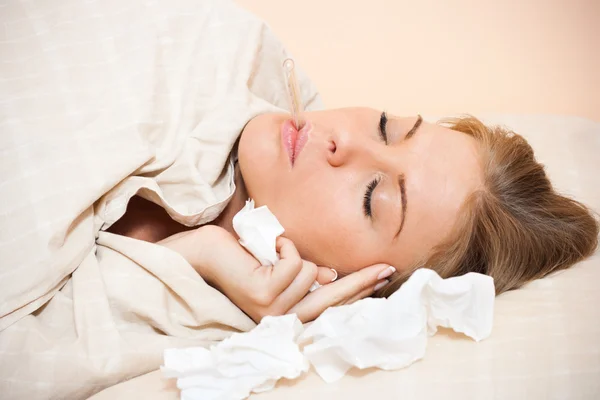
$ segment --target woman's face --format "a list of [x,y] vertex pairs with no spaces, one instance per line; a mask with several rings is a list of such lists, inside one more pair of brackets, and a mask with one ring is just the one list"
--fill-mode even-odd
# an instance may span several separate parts
[[[239,165],[249,196],[255,200],[257,206],[267,205],[286,230],[284,235],[294,242],[303,258],[324,266],[334,267],[341,273],[349,273],[376,263],[387,263],[401,270],[426,256],[449,232],[466,197],[481,185],[482,175],[475,139],[465,134],[425,122],[416,127],[417,117],[397,117],[374,110],[363,107],[304,113],[304,119],[308,121],[296,139],[296,132],[289,120],[289,114],[263,114],[249,121],[242,134],[239,147]],[[302,148],[294,154],[293,146]]]

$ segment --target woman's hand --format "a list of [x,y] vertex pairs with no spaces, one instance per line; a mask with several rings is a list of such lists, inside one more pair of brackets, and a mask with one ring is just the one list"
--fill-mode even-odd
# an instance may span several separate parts
[[[259,322],[264,316],[297,313],[301,321],[306,322],[314,319],[330,306],[347,304],[370,295],[374,292],[377,285],[383,285],[393,271],[388,265],[377,265],[366,268],[330,284],[335,272],[328,268],[317,266],[313,263],[302,260],[295,247],[291,241],[281,237],[277,239],[277,249],[281,260],[271,267],[261,266],[259,262],[243,248],[229,232],[217,226],[204,226],[195,231],[183,233],[167,239],[160,243],[182,254],[207,282],[218,289],[255,321]],[[324,286],[309,294],[309,289],[315,280]]]
[[390,276],[395,272],[395,268],[385,264],[377,264],[362,269],[352,273],[334,282],[327,284],[316,290],[308,294],[286,313],[296,313],[301,322],[307,322],[315,319],[329,307],[350,304],[358,300],[368,297],[378,290],[384,287],[389,282],[386,278]]

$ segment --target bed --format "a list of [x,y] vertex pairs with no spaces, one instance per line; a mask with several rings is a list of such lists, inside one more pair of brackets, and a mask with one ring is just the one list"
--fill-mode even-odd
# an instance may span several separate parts
[[[521,289],[501,294],[496,301],[493,332],[489,338],[478,343],[451,331],[443,330],[429,340],[425,358],[405,369],[390,372],[378,370],[354,370],[337,382],[327,385],[313,371],[294,381],[280,381],[272,392],[250,396],[257,399],[363,399],[367,398],[416,400],[421,399],[597,399],[600,395],[600,290],[600,253],[569,269],[530,283]],[[497,115],[483,118],[485,122],[504,124],[525,135],[535,149],[538,159],[544,163],[555,185],[561,192],[570,194],[596,209],[600,209],[600,124],[583,118],[545,115]],[[158,370],[106,389],[91,398],[95,400],[138,398],[162,400],[179,398],[174,380],[164,379]]]
[[[186,142],[180,132],[210,133],[212,129],[228,129],[230,143],[236,139],[233,133],[255,114],[286,107],[282,82],[271,79],[280,60],[289,55],[264,24],[232,7],[229,2],[182,0],[173,3],[140,1],[85,2],[69,0],[57,2],[6,1],[0,9],[5,29],[0,30],[0,155],[2,208],[0,212],[0,283],[3,295],[15,288],[10,280],[18,273],[23,277],[14,284],[37,282],[13,308],[1,301],[0,337],[0,390],[3,398],[83,398],[95,392],[94,399],[178,399],[174,381],[163,379],[159,370],[162,348],[207,344],[254,325],[245,315],[196,276],[181,257],[159,253],[155,246],[101,233],[98,228],[114,222],[124,210],[123,200],[104,195],[114,187],[121,187],[130,173],[143,166],[144,178],[152,179],[177,158],[165,138]],[[312,372],[295,381],[281,381],[273,391],[253,397],[267,399],[287,398],[360,399],[371,396],[386,399],[458,398],[591,399],[600,397],[600,295],[596,287],[600,279],[600,255],[596,255],[568,270],[497,297],[493,335],[479,344],[444,329],[431,339],[424,359],[405,369],[393,372],[353,371],[337,383],[327,385]],[[600,123],[593,97],[574,98],[587,118],[561,115],[555,102],[547,107],[554,115],[532,113],[485,115],[481,104],[454,103],[453,108],[474,112],[486,122],[505,124],[529,139],[558,189],[600,211]],[[210,57],[227,63],[210,69],[211,83],[222,82],[221,90],[239,87],[228,83],[230,70],[248,88],[236,93],[204,93],[203,47],[196,43],[212,42],[197,27],[202,24],[244,37],[248,42],[241,47],[234,36],[212,47]],[[428,122],[449,115],[436,106],[408,109],[405,103],[389,101],[384,107],[398,115],[420,111]],[[321,77],[316,80],[329,106],[341,105],[341,99],[357,100]],[[597,79],[586,66],[574,80],[578,86],[555,96],[567,102],[585,89],[580,79]],[[305,101],[318,109],[321,101],[304,74],[300,76]],[[299,65],[318,66],[319,54],[294,54]],[[196,329],[215,319],[227,317],[226,329]],[[159,296],[136,297],[130,289],[151,286]],[[220,19],[215,23],[198,18],[206,6]],[[28,258],[33,269],[13,268],[13,262]],[[388,83],[365,80],[364,92],[375,82],[381,91]],[[211,142],[227,158],[227,144]],[[169,256],[169,270],[156,261]],[[211,107],[218,95],[226,107]],[[202,307],[207,297],[220,307]],[[226,50],[236,55],[239,59],[221,58]],[[28,199],[35,190],[48,197]],[[32,168],[17,168],[33,158]],[[24,361],[23,351],[31,353],[33,361]],[[369,43],[357,42],[368,55]],[[104,206],[108,200],[115,201],[112,211]],[[128,278],[135,279],[135,286],[123,284]],[[164,194],[149,182],[149,190]],[[148,143],[163,149],[154,153]],[[320,68],[323,74],[333,73],[329,68]],[[52,272],[53,282],[42,279]],[[337,101],[329,101],[333,92],[337,93]],[[7,212],[8,204],[20,212]],[[130,187],[130,196],[141,187]],[[44,229],[29,229],[32,223]],[[181,298],[191,307],[180,306]]]

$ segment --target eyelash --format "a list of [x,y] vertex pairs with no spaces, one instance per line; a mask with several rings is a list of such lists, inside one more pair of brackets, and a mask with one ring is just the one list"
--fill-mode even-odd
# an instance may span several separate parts
[[364,193],[363,209],[365,216],[371,218],[372,216],[372,209],[371,207],[372,195],[375,189],[379,183],[381,179],[380,177],[377,177],[370,182],[367,187],[365,194]]
[[388,143],[387,130],[386,132],[387,122],[388,120],[385,112],[382,112],[379,123],[379,133],[383,141],[387,144]]
[[[375,189],[380,181],[379,177],[372,180],[368,185],[366,191],[364,195],[363,204],[363,209],[365,216],[371,218],[372,216],[372,206],[371,208],[372,195]],[[387,145],[388,141],[386,128],[388,119],[386,113],[382,112],[379,123],[379,134],[383,140]]]

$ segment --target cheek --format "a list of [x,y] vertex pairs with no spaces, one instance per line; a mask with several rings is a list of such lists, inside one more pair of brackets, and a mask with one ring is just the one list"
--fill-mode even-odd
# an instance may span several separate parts
[[347,274],[365,267],[371,260],[373,254],[368,235],[362,235],[365,231],[360,219],[359,210],[347,195],[342,195],[338,189],[338,197],[327,191],[297,198],[293,203],[277,204],[281,208],[276,215],[286,230],[284,235],[293,241],[302,257],[319,265],[335,267],[341,274]]
[[[289,185],[283,184],[276,196],[272,196],[272,200],[268,205],[285,229],[284,236],[292,240],[303,258],[316,263],[322,262],[329,257],[328,250],[330,239],[335,233],[337,225],[339,227],[338,215],[331,211],[331,194],[322,188],[327,187],[327,182],[316,177],[306,179],[299,179]],[[299,181],[302,184],[294,184]]]
[[241,136],[238,149],[239,166],[249,194],[253,198],[259,203],[265,203],[268,199],[260,200],[268,193],[273,192],[272,183],[277,182],[277,174],[280,173],[278,143],[276,133],[277,122],[276,115],[267,114],[256,117],[247,124]]
[[312,242],[316,235],[330,224],[329,206],[330,202],[327,194],[322,191],[322,183],[315,179],[310,179],[306,180],[301,180],[301,185],[294,182],[285,181],[280,184],[276,193],[270,197],[271,201],[268,205],[280,221],[286,230],[286,236],[295,242],[298,246],[302,247],[302,243]]

